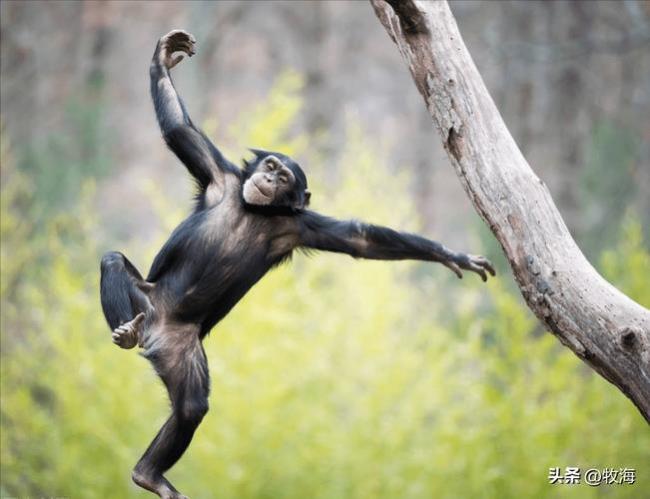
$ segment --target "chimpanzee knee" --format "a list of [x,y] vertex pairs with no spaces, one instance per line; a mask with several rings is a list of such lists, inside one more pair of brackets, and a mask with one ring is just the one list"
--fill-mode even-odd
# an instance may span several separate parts
[[100,268],[103,273],[110,270],[119,270],[124,268],[124,262],[125,258],[123,254],[119,252],[115,251],[110,251],[105,253],[102,257],[101,261]]
[[193,425],[198,425],[202,420],[209,410],[208,399],[204,397],[196,397],[194,398],[189,398],[182,402],[176,413],[178,418],[183,422],[189,423]]

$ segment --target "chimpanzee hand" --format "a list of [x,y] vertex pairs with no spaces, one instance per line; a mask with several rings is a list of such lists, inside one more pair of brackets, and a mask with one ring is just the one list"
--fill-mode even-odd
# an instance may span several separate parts
[[[195,46],[196,40],[193,35],[183,30],[173,30],[165,35],[159,40],[157,49],[158,61],[168,69],[174,68],[184,57],[186,53],[190,58],[196,53]],[[184,53],[173,56],[178,52]]]
[[493,276],[496,274],[492,263],[484,257],[479,255],[474,255],[459,253],[455,253],[449,260],[441,262],[449,268],[460,278],[462,278],[462,274],[461,269],[472,271],[480,275],[483,281],[487,281],[487,275],[486,270]]

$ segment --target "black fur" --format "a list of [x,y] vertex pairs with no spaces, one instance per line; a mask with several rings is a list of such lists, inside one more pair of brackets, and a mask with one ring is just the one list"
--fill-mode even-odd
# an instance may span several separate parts
[[[338,221],[301,208],[308,200],[306,176],[298,164],[282,153],[253,150],[256,159],[244,163],[243,171],[229,162],[192,122],[172,83],[167,67],[162,63],[160,41],[151,66],[151,91],[157,118],[165,141],[197,181],[198,191],[195,210],[174,231],[155,258],[145,281],[123,254],[110,252],[101,261],[101,301],[106,318],[112,330],[141,312],[146,312],[145,327],[139,334],[145,357],[151,361],[168,390],[172,406],[172,414],[137,464],[133,477],[138,484],[165,497],[176,497],[177,491],[161,474],[178,460],[189,444],[196,428],[208,409],[209,375],[201,340],[271,268],[289,259],[294,249],[333,251],[363,258],[392,260],[407,259],[446,262],[467,262],[469,257],[449,250],[439,243],[421,237],[355,221]],[[293,172],[296,180],[293,189],[286,198],[276,200],[269,206],[249,206],[243,200],[242,187],[261,161],[271,153]]]

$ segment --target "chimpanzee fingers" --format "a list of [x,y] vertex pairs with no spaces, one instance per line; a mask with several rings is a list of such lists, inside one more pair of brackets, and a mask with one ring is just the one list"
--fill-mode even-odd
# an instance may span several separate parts
[[144,321],[145,317],[145,313],[143,312],[139,312],[141,313],[138,313],[134,319],[133,318],[132,325],[133,329],[138,330]]
[[170,39],[179,35],[180,34],[182,34],[187,33],[187,32],[181,29],[175,29],[173,30],[172,30],[162,37],[164,39]]
[[190,42],[179,42],[170,47],[172,48],[174,52],[179,51],[180,51],[184,52],[190,56],[193,56],[196,52],[194,44]]
[[113,343],[123,349],[129,349],[133,348],[136,344],[135,340],[132,336],[128,335],[113,335]]
[[462,272],[460,268],[455,262],[451,261],[446,261],[442,263],[456,274],[458,278],[462,279]]
[[167,39],[171,46],[175,47],[186,47],[188,50],[193,48],[194,44],[196,43],[196,39],[192,35],[188,33],[183,31],[175,34],[171,37]]
[[487,281],[487,275],[485,272],[486,269],[492,276],[496,275],[495,270],[491,262],[484,257],[479,255],[466,255],[466,259],[461,266],[466,269],[477,273],[481,275],[483,281]]
[[180,54],[172,59],[170,63],[168,64],[168,68],[171,69],[174,67],[184,59],[184,55],[182,54]]
[[184,30],[180,29],[176,29],[171,31],[162,37],[162,40],[167,41],[172,41],[176,42],[187,41],[194,43],[197,41],[194,36],[188,32]]
[[482,257],[478,257],[473,255],[467,255],[465,259],[462,264],[462,268],[479,274],[484,282],[487,280],[487,274],[486,274],[482,260]]
[[113,343],[124,349],[131,349],[137,344],[137,329],[142,323],[144,319],[144,314],[140,313],[135,319],[130,322],[121,325],[114,329],[111,336]]
[[112,342],[116,345],[122,348],[124,348],[125,339],[123,335],[113,333],[112,338]]
[[487,270],[493,276],[497,275],[493,265],[492,264],[488,259],[482,256],[478,256],[473,260],[479,265]]
[[477,265],[473,264],[471,270],[475,272],[480,275],[483,282],[486,282],[487,280],[487,276],[485,270]]
[[170,56],[177,52],[182,52],[190,57],[194,55],[196,52],[194,45],[190,43],[186,43],[182,42],[183,43],[171,43],[166,45],[165,48],[167,55]]
[[180,43],[181,42],[185,42],[193,44],[196,43],[196,39],[193,35],[186,31],[182,30],[177,30],[177,34],[176,32],[172,37],[172,38]]

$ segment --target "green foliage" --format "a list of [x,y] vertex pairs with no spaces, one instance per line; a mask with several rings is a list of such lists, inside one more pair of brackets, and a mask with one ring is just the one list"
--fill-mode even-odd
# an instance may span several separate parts
[[3,302],[2,315],[3,321],[10,314],[11,302],[4,300],[15,293],[27,262],[33,259],[33,249],[24,243],[31,237],[33,231],[30,223],[18,214],[27,210],[32,200],[32,192],[27,176],[13,168],[12,152],[6,138],[3,133],[0,137],[0,182],[2,186],[2,195],[0,199],[0,209],[2,213],[0,220],[0,232],[2,238],[0,268],[2,268],[0,292]]
[[582,211],[584,215],[582,235],[580,234],[581,245],[590,257],[597,257],[601,251],[614,243],[619,235],[621,223],[630,200],[637,188],[635,183],[636,171],[641,167],[639,142],[640,138],[638,132],[624,128],[610,121],[602,121],[594,128],[586,162],[581,178],[581,187],[580,198]]
[[62,122],[63,133],[52,133],[37,139],[21,149],[17,159],[19,170],[27,173],[33,184],[34,196],[30,214],[38,220],[45,219],[52,210],[73,207],[79,195],[79,186],[88,178],[100,176],[108,172],[111,164],[109,153],[112,139],[103,119],[105,113],[104,104],[100,101],[92,100],[90,96],[82,96],[71,100],[67,105]]
[[[317,498],[548,497],[640,497],[650,482],[650,433],[634,406],[616,389],[588,369],[550,335],[541,331],[519,297],[506,289],[503,275],[485,285],[477,279],[453,280],[453,290],[437,285],[449,270],[429,264],[415,284],[410,276],[417,264],[358,261],[338,255],[296,256],[293,263],[271,272],[205,341],[212,377],[211,409],[186,456],[168,475],[185,493],[196,498]],[[150,497],[130,482],[129,471],[168,414],[164,390],[143,358],[113,346],[99,306],[96,225],[92,217],[92,183],[85,186],[79,209],[87,217],[83,225],[67,216],[48,221],[41,249],[33,247],[32,233],[20,230],[19,202],[26,183],[17,175],[3,176],[2,399],[2,496],[59,496],[93,498]],[[335,216],[361,216],[374,222],[415,230],[405,179],[381,162],[384,156],[352,124],[336,188],[326,186],[328,163],[310,165],[316,179],[314,207],[327,206]],[[307,138],[286,136],[293,114],[277,115],[293,101],[299,88],[289,76],[274,93],[276,112],[261,114],[255,130],[243,131],[252,144],[295,152]],[[620,247],[603,257],[609,278],[640,298],[648,296],[648,283],[630,278],[648,265],[635,228],[626,230]],[[548,485],[548,467],[636,467],[638,485],[600,487]],[[160,195],[153,203],[166,213],[165,225],[172,227],[181,215]],[[391,185],[391,203],[376,202],[385,185]],[[278,135],[270,135],[277,118],[284,123]],[[46,266],[32,252],[51,254]],[[38,265],[32,279],[25,272],[26,264]],[[9,238],[11,253],[5,255],[5,238]],[[16,313],[4,315],[9,304]]]
[[628,213],[623,223],[619,241],[615,249],[604,252],[601,259],[601,267],[605,276],[627,295],[646,307],[650,307],[650,286],[647,281],[650,274],[650,254],[643,240],[643,233],[641,224],[637,218]]

